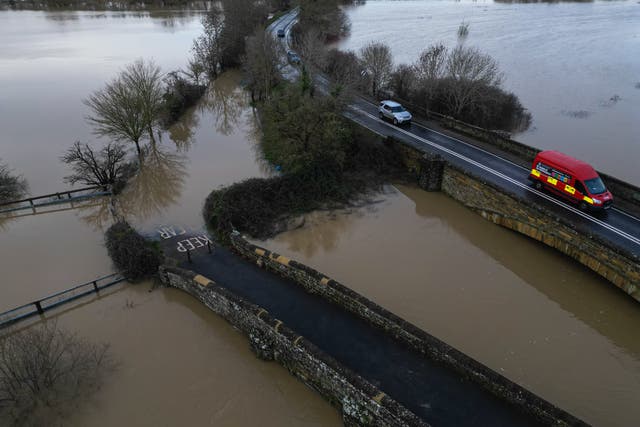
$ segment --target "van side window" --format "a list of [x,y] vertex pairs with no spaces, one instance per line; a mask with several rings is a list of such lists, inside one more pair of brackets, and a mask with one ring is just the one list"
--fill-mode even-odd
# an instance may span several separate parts
[[551,167],[541,162],[536,165],[536,169],[541,172],[556,179],[561,182],[568,184],[571,180],[571,176],[558,170]]
[[586,191],[584,186],[580,181],[576,180],[575,185],[576,190],[583,194],[583,195],[587,195],[588,194]]

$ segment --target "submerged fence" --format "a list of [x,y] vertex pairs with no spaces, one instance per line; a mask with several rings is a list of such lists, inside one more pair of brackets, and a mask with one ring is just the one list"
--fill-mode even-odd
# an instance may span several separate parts
[[73,287],[27,304],[23,305],[0,314],[0,328],[2,328],[35,315],[40,315],[58,306],[93,293],[97,293],[101,290],[126,280],[120,273],[114,273]]
[[30,209],[35,213],[37,208],[64,203],[69,203],[112,194],[111,189],[107,186],[94,186],[74,190],[70,190],[34,197],[0,203],[0,213],[4,213]]

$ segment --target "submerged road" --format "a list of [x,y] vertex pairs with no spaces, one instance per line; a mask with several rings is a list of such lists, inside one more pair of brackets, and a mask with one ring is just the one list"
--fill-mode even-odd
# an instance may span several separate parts
[[[392,137],[405,142],[423,151],[440,155],[448,162],[472,173],[481,179],[496,185],[517,196],[543,206],[557,215],[567,220],[583,233],[596,236],[604,241],[633,255],[640,258],[640,219],[615,208],[608,210],[606,216],[597,216],[581,211],[575,207],[547,193],[534,189],[527,180],[529,170],[506,159],[448,135],[443,134],[417,121],[406,127],[398,127],[378,117],[378,106],[362,98],[355,98],[346,114],[348,118],[378,134]],[[267,29],[275,38],[279,29],[285,30],[286,37],[280,38],[285,49],[290,49],[289,38],[291,29],[297,21],[298,10],[294,9],[277,20]],[[283,75],[289,79],[297,75],[292,65],[282,66]],[[321,84],[326,84],[326,80],[320,76],[315,79]]]
[[[317,295],[306,292],[304,288],[290,280],[271,273],[217,245],[210,255],[206,246],[207,234],[183,231],[170,235],[161,233],[164,254],[177,260],[179,267],[193,271],[210,279],[246,300],[262,307],[297,333],[303,336],[346,367],[364,378],[433,426],[533,426],[540,425],[535,419],[489,393],[477,384],[463,379],[457,374],[427,358],[394,339],[381,330]],[[187,261],[185,248],[190,247],[191,262]],[[575,425],[585,425],[575,419]]]

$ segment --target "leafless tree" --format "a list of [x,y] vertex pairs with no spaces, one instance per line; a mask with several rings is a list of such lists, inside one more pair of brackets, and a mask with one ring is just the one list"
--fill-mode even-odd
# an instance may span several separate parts
[[321,32],[315,28],[309,30],[302,33],[297,40],[297,47],[300,53],[307,63],[310,63],[321,69],[326,68],[327,51]]
[[393,61],[390,48],[386,44],[378,42],[372,42],[362,48],[360,52],[360,58],[365,71],[367,72],[371,82],[371,91],[374,96],[380,91],[385,89],[388,86],[393,68]]
[[184,73],[191,79],[195,85],[200,85],[201,77],[206,71],[204,64],[203,64],[194,58],[191,58],[188,62],[187,69]]
[[87,116],[87,120],[93,125],[95,134],[111,138],[117,141],[130,141],[135,143],[139,155],[141,154],[140,141],[148,131],[149,138],[153,141],[153,129],[157,126],[162,106],[162,77],[160,68],[151,61],[138,60],[127,67],[112,81],[102,89],[95,92],[83,102],[92,110],[92,114]]
[[20,199],[28,193],[28,186],[26,180],[22,177],[14,174],[9,168],[9,167],[0,160],[0,202],[2,202]]
[[278,69],[279,57],[279,45],[264,29],[260,28],[246,40],[246,55],[244,59],[244,70],[249,81],[248,85],[251,92],[252,99],[263,100],[269,98],[271,90],[278,82],[280,78],[280,74]]
[[390,85],[395,95],[401,99],[408,99],[414,88],[416,80],[416,72],[413,66],[405,64],[401,64],[393,71],[390,81]]
[[209,80],[213,79],[217,76],[222,58],[223,46],[222,36],[225,21],[223,12],[218,3],[214,3],[209,11],[202,17],[203,34],[198,37],[194,40],[192,50],[194,54],[194,61],[202,66]]
[[77,141],[65,153],[61,158],[62,162],[70,166],[72,170],[72,174],[64,178],[65,182],[72,184],[79,183],[90,186],[105,186],[109,185],[119,187],[132,175],[133,165],[126,161],[126,151],[122,145],[117,143],[109,143],[103,146],[99,151],[95,151],[89,144],[83,144]]
[[359,86],[363,82],[362,71],[358,57],[353,51],[342,51],[337,49],[333,49],[328,52],[324,70],[335,84],[339,90],[347,92]]
[[418,60],[414,66],[417,74],[417,82],[423,94],[425,107],[429,111],[443,78],[445,77],[448,51],[446,47],[442,44],[435,44],[424,50],[421,54]]
[[45,425],[51,422],[51,415],[63,415],[75,406],[79,398],[84,398],[92,391],[99,387],[105,375],[111,371],[115,366],[107,345],[98,345],[90,343],[69,332],[59,329],[54,322],[48,322],[41,326],[33,327],[18,332],[14,331],[5,332],[0,338],[0,416],[10,423]]
[[447,79],[449,83],[447,87],[447,100],[450,111],[459,116],[465,108],[478,102],[488,88],[500,86],[503,78],[496,60],[474,48],[458,45],[448,56],[446,64]]

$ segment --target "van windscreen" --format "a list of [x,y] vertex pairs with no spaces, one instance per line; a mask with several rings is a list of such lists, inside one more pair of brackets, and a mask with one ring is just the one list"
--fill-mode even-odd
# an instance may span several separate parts
[[600,194],[606,192],[606,188],[603,182],[600,177],[596,177],[596,178],[585,180],[585,183],[589,192],[592,194]]

